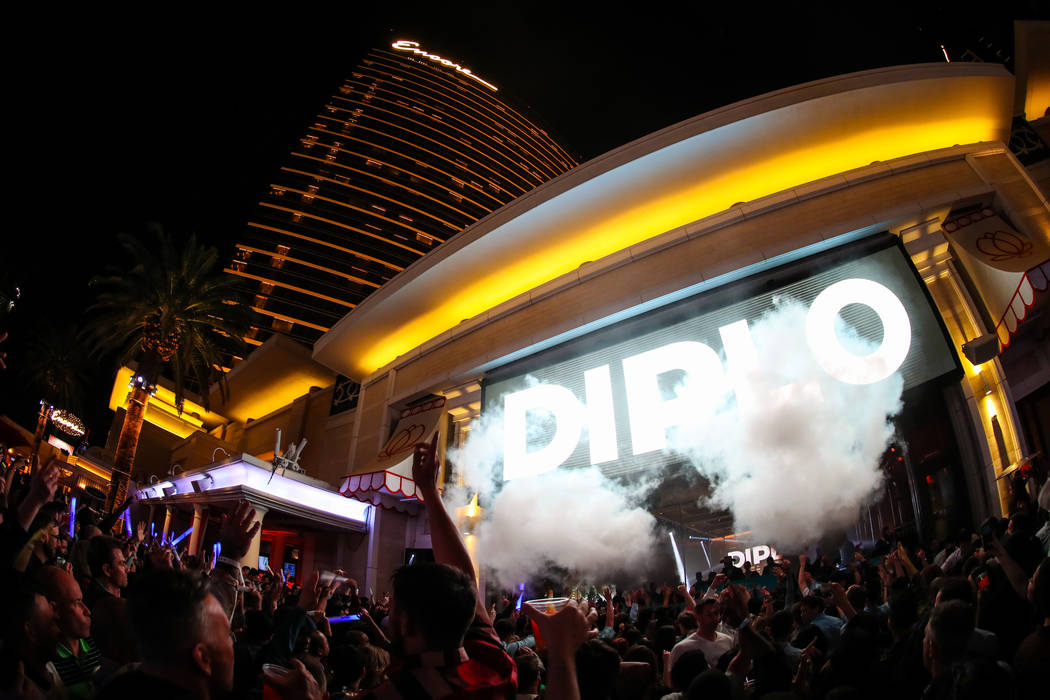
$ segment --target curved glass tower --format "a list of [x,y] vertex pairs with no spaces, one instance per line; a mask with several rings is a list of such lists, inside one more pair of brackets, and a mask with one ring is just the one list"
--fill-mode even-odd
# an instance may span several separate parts
[[497,87],[450,59],[428,52],[413,41],[396,41],[387,49],[371,51],[325,106],[280,171],[245,229],[228,272],[241,278],[251,297],[257,320],[246,339],[258,345],[276,331],[310,345],[370,293],[407,266],[466,227],[515,198],[577,165],[573,157],[520,109],[501,99]]

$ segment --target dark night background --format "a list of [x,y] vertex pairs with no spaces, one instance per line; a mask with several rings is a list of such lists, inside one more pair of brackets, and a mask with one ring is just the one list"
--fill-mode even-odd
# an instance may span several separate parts
[[[7,18],[8,116],[9,215],[0,254],[0,283],[17,283],[23,294],[13,314],[0,322],[12,335],[0,348],[8,353],[8,369],[0,372],[0,410],[32,429],[40,393],[25,376],[26,344],[46,321],[75,333],[91,300],[86,281],[110,264],[128,265],[115,245],[115,233],[142,234],[151,220],[180,235],[195,232],[229,259],[235,239],[274,172],[315,115],[371,46],[387,46],[395,38],[417,39],[424,48],[457,61],[501,88],[501,96],[532,107],[558,139],[583,161],[673,123],[738,100],[810,80],[887,65],[943,61],[942,42],[954,61],[967,49],[1012,68],[1012,20],[1050,18],[1046,1],[1007,3],[822,4],[729,3],[719,10],[699,1],[686,7],[637,4],[627,12],[604,3],[570,9],[558,4],[387,3],[389,11],[350,4],[303,3],[281,13],[246,5],[241,13],[180,4],[177,11],[64,14],[58,9],[15,12]],[[83,417],[92,429],[91,444],[103,444],[111,416],[106,406],[115,364],[92,360]]]

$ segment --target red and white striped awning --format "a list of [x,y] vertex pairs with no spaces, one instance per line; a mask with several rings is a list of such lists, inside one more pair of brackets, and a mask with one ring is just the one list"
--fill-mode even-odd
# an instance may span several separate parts
[[416,444],[431,439],[435,432],[440,430],[441,419],[444,415],[445,399],[441,396],[403,411],[396,427],[377,457],[360,471],[355,471],[344,478],[339,490],[342,495],[383,507],[405,511],[405,501],[422,501],[411,475],[413,454]]

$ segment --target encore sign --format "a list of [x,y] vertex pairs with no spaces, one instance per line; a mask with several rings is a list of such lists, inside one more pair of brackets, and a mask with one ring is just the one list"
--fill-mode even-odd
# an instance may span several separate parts
[[457,72],[468,77],[489,88],[494,91],[499,90],[496,86],[482,79],[473,73],[469,68],[465,68],[450,60],[435,54],[429,53],[419,48],[419,43],[414,41],[402,40],[398,40],[391,44],[393,50],[409,52],[418,55],[445,66],[453,69]]

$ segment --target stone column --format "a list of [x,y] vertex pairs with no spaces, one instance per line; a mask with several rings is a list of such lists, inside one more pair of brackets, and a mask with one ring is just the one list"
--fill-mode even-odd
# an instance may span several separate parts
[[198,556],[200,552],[200,547],[203,540],[204,530],[207,519],[207,506],[202,504],[194,504],[193,507],[192,531],[189,537],[188,554],[194,556]]
[[[260,547],[262,534],[262,526],[250,542],[247,553],[240,559],[242,566],[248,566],[252,568],[258,568]],[[268,508],[255,504],[251,504],[256,513],[255,519],[262,524],[268,511]]]
[[173,522],[174,510],[172,506],[168,505],[165,508],[165,516],[162,531],[162,542],[167,541],[170,536]]

